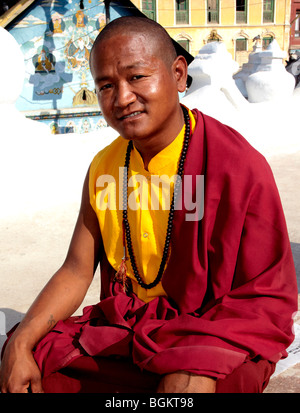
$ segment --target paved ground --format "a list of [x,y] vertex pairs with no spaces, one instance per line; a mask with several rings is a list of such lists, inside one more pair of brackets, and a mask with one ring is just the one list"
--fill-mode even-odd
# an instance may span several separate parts
[[[0,348],[5,340],[3,322],[3,316],[1,321],[1,315],[5,315],[5,324],[6,331],[21,319],[36,296],[47,281],[63,261],[68,247],[79,205],[75,203],[61,207],[47,210],[17,219],[0,220],[0,274],[1,290],[0,315]],[[278,156],[269,160],[277,182],[286,216],[289,233],[298,277],[298,283],[300,291],[300,216],[299,211],[300,189],[300,152],[290,155]],[[300,392],[300,364],[287,370],[271,380],[265,392],[276,393]],[[99,276],[95,278],[83,303],[77,313],[86,305],[97,302],[99,298]]]

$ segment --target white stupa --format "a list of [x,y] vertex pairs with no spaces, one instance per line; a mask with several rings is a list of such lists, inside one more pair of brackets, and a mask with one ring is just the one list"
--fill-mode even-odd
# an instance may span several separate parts
[[236,118],[236,111],[248,105],[247,101],[241,94],[233,80],[233,75],[238,69],[238,64],[233,60],[231,55],[227,50],[225,44],[221,42],[210,42],[201,48],[194,60],[189,66],[188,71],[193,80],[191,85],[185,96],[181,101],[188,106],[195,106],[206,114],[214,117],[221,121],[230,121],[234,123]]
[[281,50],[275,38],[268,46],[265,51],[261,49],[261,44],[256,44],[253,52],[249,56],[249,62],[245,64],[240,72],[234,76],[237,85],[240,89],[244,96],[248,97],[248,101],[251,103],[256,103],[276,100],[281,101],[284,99],[291,98],[295,87],[295,80],[292,74],[288,73],[282,60],[287,58],[286,53]]
[[27,119],[15,108],[15,103],[22,90],[25,73],[25,68],[23,55],[17,42],[4,28],[0,27],[0,54],[1,58],[0,71],[0,177],[0,183],[2,192],[1,197],[0,218],[18,211],[26,210],[30,201],[31,196],[28,190],[29,182],[33,185],[39,172],[35,174],[34,167],[38,168],[38,159],[41,158],[41,153],[43,148],[42,143],[49,133],[47,127],[40,123]]
[[1,58],[0,71],[0,114],[1,128],[2,132],[9,133],[9,136],[5,136],[1,132],[1,145],[8,143],[15,134],[28,128],[32,128],[31,135],[34,134],[46,133],[48,128],[41,124],[27,119],[15,108],[15,103],[22,91],[25,72],[24,58],[19,46],[15,39],[5,29],[0,26],[0,54]]
[[23,55],[17,42],[9,32],[0,26],[0,54],[1,58],[0,71],[0,183],[1,191],[0,219],[25,215],[30,216],[38,211],[57,207],[70,203],[80,203],[83,180],[94,155],[113,140],[117,134],[110,128],[106,128],[91,134],[81,134],[52,135],[50,129],[43,123],[28,119],[16,109],[15,104],[22,90],[25,71]]
[[[189,67],[189,73],[193,79],[192,85],[181,102],[191,108],[196,108],[205,113],[232,127],[242,134],[255,148],[268,158],[275,155],[292,153],[300,149],[300,136],[293,126],[295,121],[300,101],[300,87],[294,90],[294,78],[291,74],[286,72],[282,62],[283,54],[276,41],[267,51],[262,51],[261,44],[256,42],[254,52],[250,54],[248,63],[243,66],[243,70],[233,76],[236,69],[236,64],[227,51],[223,43],[215,42],[204,46]],[[237,86],[237,79],[250,89],[246,92],[252,97],[247,101]],[[258,78],[266,80],[261,84],[257,83],[254,74],[258,74]],[[280,81],[284,83],[285,90],[281,87]]]
[[256,72],[258,67],[261,63],[260,52],[262,52],[262,42],[260,36],[258,36],[253,47],[253,51],[248,55],[248,62],[244,63],[241,70],[234,74],[233,78],[238,88],[245,98],[248,98],[248,94],[245,83],[248,78],[251,74]]

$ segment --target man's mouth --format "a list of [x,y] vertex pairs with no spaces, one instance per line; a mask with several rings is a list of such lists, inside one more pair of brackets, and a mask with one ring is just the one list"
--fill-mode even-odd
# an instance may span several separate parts
[[144,112],[139,111],[135,111],[137,112],[134,112],[130,114],[124,116],[120,118],[120,120],[124,120],[141,114]]

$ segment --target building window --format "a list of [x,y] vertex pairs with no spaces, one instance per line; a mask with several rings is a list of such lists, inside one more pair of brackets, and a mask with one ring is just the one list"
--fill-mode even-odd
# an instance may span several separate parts
[[236,0],[236,23],[247,23],[247,0]]
[[295,38],[299,38],[300,36],[300,10],[297,10],[296,12],[295,29]]
[[189,24],[189,1],[187,0],[176,0],[176,24]]
[[178,40],[177,43],[180,44],[188,53],[190,50],[190,41],[187,39],[181,39],[183,40]]
[[207,0],[207,22],[210,23],[219,23],[219,0]]
[[274,22],[274,0],[263,0],[263,23],[270,23]]
[[243,64],[247,63],[249,58],[247,48],[248,50],[248,40],[246,37],[240,36],[242,37],[236,38],[235,43],[235,60],[238,64],[240,68],[244,65]]
[[149,18],[153,20],[156,20],[156,0],[143,0],[142,3],[142,12]]
[[273,36],[265,36],[264,38],[263,36],[262,47],[264,51],[273,40]]
[[247,51],[247,39],[245,38],[239,38],[237,39],[236,40],[236,52],[240,52]]

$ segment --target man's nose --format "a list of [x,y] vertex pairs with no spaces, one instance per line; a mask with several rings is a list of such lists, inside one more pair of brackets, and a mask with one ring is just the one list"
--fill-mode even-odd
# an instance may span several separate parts
[[136,100],[136,96],[132,89],[130,84],[127,82],[121,82],[118,86],[116,91],[115,104],[116,107],[120,107],[124,108],[135,101]]

